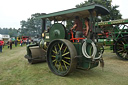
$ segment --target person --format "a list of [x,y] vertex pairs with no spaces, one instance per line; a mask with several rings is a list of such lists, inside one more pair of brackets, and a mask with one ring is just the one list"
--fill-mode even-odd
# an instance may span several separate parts
[[12,40],[11,39],[9,40],[10,50],[12,49]]
[[4,43],[2,39],[0,39],[0,53],[2,53],[2,47]]
[[74,25],[71,29],[71,30],[75,29],[76,31],[75,38],[79,38],[83,36],[83,34],[82,29],[83,31],[82,27],[82,23],[79,18],[79,16],[76,16],[75,18]]
[[9,39],[7,42],[8,50],[10,46],[9,43]]
[[19,41],[15,40],[15,47],[17,47],[17,42]]
[[29,44],[29,38],[27,38],[26,46],[27,45]]
[[23,43],[22,39],[21,38],[20,42],[21,48]]
[[29,39],[29,44],[31,44],[31,39]]
[[86,30],[84,34],[86,35],[84,36],[88,36],[89,34],[89,20],[86,16],[85,20],[85,24],[86,28],[85,27]]

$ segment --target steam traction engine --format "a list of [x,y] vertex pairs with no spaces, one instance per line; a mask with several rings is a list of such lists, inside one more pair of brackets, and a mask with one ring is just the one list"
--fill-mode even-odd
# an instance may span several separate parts
[[[71,9],[53,13],[48,14],[40,16],[37,18],[41,18],[43,22],[42,21],[43,39],[38,46],[38,44],[32,45],[28,45],[27,48],[27,55],[25,55],[25,58],[27,58],[30,64],[31,63],[35,63],[39,61],[44,61],[46,60],[51,71],[55,74],[60,76],[64,76],[71,72],[75,69],[77,68],[86,69],[90,69],[98,66],[99,62],[102,61],[103,61],[102,56],[103,52],[102,47],[101,45],[93,41],[95,39],[87,39],[83,34],[83,37],[77,38],[74,37],[74,32],[65,27],[65,22],[68,20],[73,20],[75,16],[79,16],[82,19],[86,17],[89,17],[90,21],[90,29],[95,29],[95,22],[94,17],[98,16],[99,15],[105,15],[109,13],[109,11],[104,7],[100,5],[93,4],[85,7]],[[48,19],[54,23],[50,28],[49,32],[45,32],[46,28],[46,19]],[[93,34],[95,34],[95,31],[92,31]],[[103,64],[103,62],[100,63]]]
[[[124,60],[128,60],[128,28],[127,23],[128,25],[128,19],[120,19],[116,20],[106,21],[102,22],[98,22],[98,26],[102,27],[98,29],[103,32],[101,36],[100,34],[98,37],[99,42],[102,42],[104,45],[109,46],[110,46],[113,51],[114,52],[115,52],[118,57]],[[107,31],[106,35],[105,32],[105,31]]]

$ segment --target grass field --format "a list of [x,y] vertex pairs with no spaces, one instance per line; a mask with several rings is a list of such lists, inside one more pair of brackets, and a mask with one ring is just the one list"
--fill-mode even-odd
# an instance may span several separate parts
[[104,55],[105,66],[103,69],[99,66],[90,70],[86,71],[87,70],[81,70],[77,69],[66,77],[61,77],[53,74],[48,67],[47,63],[46,62],[32,65],[30,65],[24,57],[24,56],[26,53],[26,46],[21,47],[20,46],[16,47],[12,47],[14,48],[11,50],[4,46],[3,53],[0,53],[0,85],[128,85],[128,61],[121,60],[111,51],[106,48]]

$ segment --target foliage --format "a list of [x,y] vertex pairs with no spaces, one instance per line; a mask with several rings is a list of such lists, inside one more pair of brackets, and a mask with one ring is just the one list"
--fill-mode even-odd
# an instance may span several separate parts
[[41,29],[41,19],[38,19],[37,17],[42,15],[44,14],[36,13],[34,14],[32,14],[30,19],[29,17],[27,20],[28,21],[23,20],[19,23],[21,23],[21,28],[19,30],[20,34],[22,34],[22,36],[34,36],[32,37],[41,35],[42,30]]
[[81,3],[75,6],[78,7],[82,7],[90,4],[93,3],[99,4],[105,6],[107,9],[108,7],[108,9],[110,12],[110,14],[102,17],[102,20],[105,21],[112,20],[121,19],[122,15],[121,15],[119,10],[116,8],[120,7],[117,5],[113,6],[112,4],[112,0],[89,0],[87,1],[83,2],[85,3]]
[[17,37],[18,33],[18,30],[14,28],[13,29],[11,28],[7,29],[9,28],[2,28],[4,29],[0,28],[0,34],[3,34],[10,35],[10,37]]

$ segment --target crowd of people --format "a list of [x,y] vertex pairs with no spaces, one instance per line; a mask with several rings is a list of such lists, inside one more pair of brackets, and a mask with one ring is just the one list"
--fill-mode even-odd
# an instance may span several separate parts
[[16,41],[18,40],[12,41],[10,38],[7,43],[4,43],[4,40],[0,39],[0,53],[2,53],[2,49],[4,48],[5,44],[9,50],[9,47],[11,51],[13,46],[12,47],[13,43],[16,48],[18,44],[19,45],[22,47],[23,45],[27,45],[31,43],[31,41],[32,40],[28,39],[25,41],[24,42],[21,38],[20,42]]

